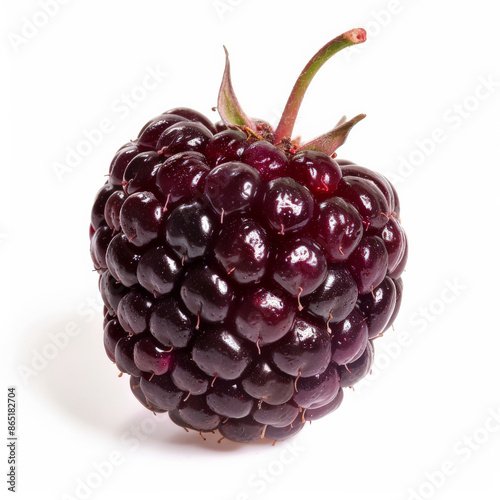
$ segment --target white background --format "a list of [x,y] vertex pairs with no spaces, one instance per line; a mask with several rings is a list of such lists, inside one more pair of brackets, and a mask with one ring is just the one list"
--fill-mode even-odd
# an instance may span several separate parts
[[[38,1],[4,2],[2,52],[11,88],[2,94],[2,111],[1,211],[3,402],[9,385],[18,387],[18,499],[114,498],[202,498],[210,500],[341,498],[345,500],[492,499],[500,498],[500,333],[498,323],[498,217],[500,77],[497,29],[498,9],[493,1],[456,2],[451,0],[303,1],[238,0],[171,2],[156,0],[68,0],[47,20]],[[102,349],[101,309],[97,302],[97,278],[89,258],[88,228],[91,204],[116,149],[135,136],[146,120],[174,106],[190,106],[212,117],[224,62],[223,43],[230,52],[235,90],[248,114],[276,122],[295,79],[310,56],[328,40],[353,27],[368,28],[369,42],[328,62],[309,89],[295,130],[306,140],[328,129],[343,115],[367,114],[338,154],[381,172],[397,183],[402,205],[402,219],[410,240],[410,260],[404,276],[404,303],[394,329],[376,342],[376,360],[372,376],[347,396],[338,412],[309,426],[287,443],[240,446],[188,434],[160,416],[155,419],[137,403]],[[101,126],[103,119],[110,129],[67,171],[62,173],[53,166],[65,163],[69,150],[81,147],[87,133]],[[140,89],[148,70],[163,72],[155,89]],[[115,458],[112,471],[97,475],[95,465]],[[0,455],[1,471],[7,471],[7,448]],[[53,350],[56,334],[67,343]],[[136,96],[127,105],[124,95]],[[92,484],[87,493],[81,482]]]

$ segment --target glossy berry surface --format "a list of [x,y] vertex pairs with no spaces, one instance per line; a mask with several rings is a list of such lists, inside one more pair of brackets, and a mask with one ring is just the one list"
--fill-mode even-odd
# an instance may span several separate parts
[[[373,341],[393,324],[402,302],[402,275],[408,256],[408,240],[399,218],[399,200],[393,186],[382,175],[348,161],[338,160],[327,139],[300,146],[280,132],[289,122],[274,129],[262,121],[240,116],[236,125],[227,116],[238,111],[237,102],[232,108],[219,101],[218,109],[224,121],[214,124],[198,111],[175,107],[149,121],[139,132],[137,140],[125,144],[111,161],[108,180],[98,193],[91,211],[91,254],[105,308],[104,351],[120,372],[130,375],[132,393],[149,411],[168,412],[173,424],[201,432],[219,431],[224,438],[244,443],[267,437],[272,440],[289,438],[301,431],[306,421],[315,421],[338,409],[344,397],[343,388],[352,386],[369,373],[374,358]],[[332,136],[340,145],[353,123],[346,123]],[[232,89],[222,82],[229,97]]]

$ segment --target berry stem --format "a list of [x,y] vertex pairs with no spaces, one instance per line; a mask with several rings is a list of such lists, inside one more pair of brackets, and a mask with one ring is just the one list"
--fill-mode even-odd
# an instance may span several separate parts
[[349,31],[333,39],[318,51],[306,65],[299,76],[293,88],[275,133],[275,144],[279,144],[282,140],[291,138],[298,112],[306,91],[310,83],[315,75],[325,62],[338,52],[343,49],[356,44],[363,43],[366,39],[366,31],[360,27]]

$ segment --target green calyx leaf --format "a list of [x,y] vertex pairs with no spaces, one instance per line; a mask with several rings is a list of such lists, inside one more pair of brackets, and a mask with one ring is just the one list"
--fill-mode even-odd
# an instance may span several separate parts
[[255,125],[251,119],[244,113],[239,103],[234,91],[231,80],[230,69],[230,63],[227,49],[224,47],[226,58],[225,68],[222,81],[219,92],[218,98],[217,109],[223,122],[229,127],[234,128],[248,128],[255,131]]
[[342,121],[330,131],[314,139],[299,147],[298,151],[307,150],[320,151],[330,156],[334,154],[337,149],[345,142],[348,135],[353,127],[360,121],[367,116],[364,114],[360,114],[348,121]]

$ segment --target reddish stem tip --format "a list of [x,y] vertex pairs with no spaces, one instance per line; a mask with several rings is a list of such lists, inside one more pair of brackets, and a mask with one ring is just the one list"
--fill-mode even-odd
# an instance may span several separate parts
[[343,37],[348,40],[354,44],[363,43],[366,41],[367,37],[367,33],[365,29],[361,28],[358,28],[351,30],[343,34]]

